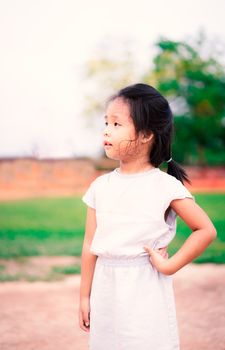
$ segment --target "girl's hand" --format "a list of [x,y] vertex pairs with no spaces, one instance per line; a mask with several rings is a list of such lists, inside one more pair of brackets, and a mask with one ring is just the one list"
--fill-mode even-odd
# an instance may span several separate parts
[[87,332],[91,331],[90,330],[90,302],[88,297],[84,297],[86,298],[81,298],[80,302],[79,311],[79,322],[80,328]]
[[168,246],[165,247],[161,248],[160,248],[156,250],[163,258],[168,259],[169,256],[167,252],[167,248]]
[[150,260],[153,265],[154,266],[155,266],[158,271],[166,275],[169,275],[173,273],[170,269],[168,257],[168,252],[167,254],[166,249],[167,247],[155,250],[148,246],[144,246],[143,248],[150,256]]

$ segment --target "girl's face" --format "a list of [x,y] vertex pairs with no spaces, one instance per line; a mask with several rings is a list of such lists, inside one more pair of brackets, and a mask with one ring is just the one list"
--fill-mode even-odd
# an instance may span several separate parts
[[112,159],[119,160],[126,160],[133,159],[138,157],[141,145],[140,138],[136,133],[134,125],[132,119],[130,115],[130,109],[128,104],[121,98],[116,98],[115,100],[111,101],[108,105],[106,112],[105,121],[106,126],[103,135],[103,144],[107,157]]

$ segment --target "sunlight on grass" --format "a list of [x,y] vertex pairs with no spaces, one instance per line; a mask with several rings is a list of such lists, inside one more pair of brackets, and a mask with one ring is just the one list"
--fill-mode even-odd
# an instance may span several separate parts
[[[11,258],[27,256],[50,255],[68,255],[79,256],[81,255],[85,223],[86,207],[80,198],[49,198],[18,201],[0,203],[0,257],[5,258]],[[196,202],[204,209],[211,219],[215,226],[218,234],[217,238],[196,261],[197,263],[208,262],[225,263],[225,237],[224,210],[225,194],[218,193],[202,193],[195,195]],[[173,254],[181,245],[191,232],[190,228],[179,218],[177,220],[177,235],[169,247],[169,254]]]

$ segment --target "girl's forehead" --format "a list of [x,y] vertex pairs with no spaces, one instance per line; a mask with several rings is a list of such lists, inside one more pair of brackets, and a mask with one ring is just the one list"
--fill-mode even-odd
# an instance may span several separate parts
[[130,107],[128,103],[121,98],[117,98],[113,100],[109,102],[109,103],[106,110],[106,117],[110,117],[112,116],[129,120],[131,119],[130,112]]

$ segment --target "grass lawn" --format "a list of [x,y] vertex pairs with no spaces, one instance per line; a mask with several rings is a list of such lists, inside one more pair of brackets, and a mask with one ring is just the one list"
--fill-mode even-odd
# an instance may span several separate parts
[[[46,255],[71,255],[78,256],[81,254],[85,223],[86,205],[78,198],[57,198],[49,199],[38,199],[8,202],[0,203],[0,258],[17,258],[29,256]],[[201,263],[208,262],[225,263],[225,237],[224,210],[225,194],[194,194],[196,201],[207,213],[213,222],[217,230],[218,234],[217,238],[205,252],[205,253],[195,261]],[[170,254],[174,253],[192,231],[178,217],[177,224],[177,235],[170,245],[169,250]]]
[[80,256],[82,248],[82,242],[84,231],[86,210],[85,205],[79,198],[58,198],[56,199],[47,198],[43,199],[35,199],[31,200],[15,201],[4,203],[0,203],[0,257],[7,258],[27,256],[48,255],[71,255]]

